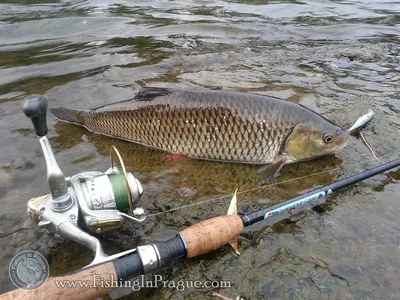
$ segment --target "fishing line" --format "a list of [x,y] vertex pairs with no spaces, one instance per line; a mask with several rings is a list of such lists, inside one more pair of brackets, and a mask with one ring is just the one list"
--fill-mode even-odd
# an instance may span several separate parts
[[[301,179],[305,179],[311,177],[328,173],[333,171],[337,171],[342,169],[345,167],[341,166],[341,167],[329,169],[311,174],[298,177],[282,181],[271,183],[263,186],[257,187],[242,191],[238,191],[236,194],[238,195],[267,188],[281,184],[283,184],[297,180]],[[206,203],[223,200],[229,197],[229,200],[234,194],[228,194],[226,195],[220,196],[216,198],[209,199],[186,205],[175,208],[160,212],[146,215],[149,217],[155,216],[186,208]],[[346,165],[346,167],[351,166],[355,166],[364,164],[366,162],[357,162],[350,164]],[[379,158],[382,159],[388,155],[384,155]]]
[[27,228],[23,227],[25,228],[19,228],[13,231],[8,233],[4,233],[0,234],[0,238],[4,238],[11,235],[23,230],[28,230],[32,228]]
[[114,195],[115,200],[117,209],[124,209],[129,207],[129,205],[130,201],[128,196],[130,192],[127,185],[125,177],[123,174],[118,174],[116,175],[111,176],[109,175],[108,177],[110,181]]

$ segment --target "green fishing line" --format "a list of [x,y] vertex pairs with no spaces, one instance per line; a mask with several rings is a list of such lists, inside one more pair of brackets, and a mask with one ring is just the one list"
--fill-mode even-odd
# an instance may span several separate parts
[[110,175],[108,176],[113,190],[116,204],[116,208],[121,211],[122,210],[130,207],[129,202],[129,192],[125,178],[123,174],[117,174],[115,175]]

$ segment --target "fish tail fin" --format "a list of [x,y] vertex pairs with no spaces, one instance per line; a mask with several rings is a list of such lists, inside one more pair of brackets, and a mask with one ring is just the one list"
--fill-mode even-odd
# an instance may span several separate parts
[[84,121],[81,116],[84,111],[80,110],[76,110],[63,108],[54,108],[50,110],[52,114],[53,114],[59,119],[65,122],[72,123],[79,125],[83,125]]

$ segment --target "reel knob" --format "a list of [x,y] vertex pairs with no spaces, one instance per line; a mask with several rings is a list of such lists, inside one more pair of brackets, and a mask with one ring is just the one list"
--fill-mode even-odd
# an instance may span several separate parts
[[141,184],[138,179],[134,177],[132,173],[128,172],[126,175],[126,179],[131,193],[131,200],[132,204],[136,203],[139,200],[143,193],[143,188]]
[[26,99],[23,104],[23,110],[26,116],[31,119],[33,125],[37,136],[42,137],[47,135],[48,131],[46,119],[47,103],[46,99],[42,96],[31,96]]

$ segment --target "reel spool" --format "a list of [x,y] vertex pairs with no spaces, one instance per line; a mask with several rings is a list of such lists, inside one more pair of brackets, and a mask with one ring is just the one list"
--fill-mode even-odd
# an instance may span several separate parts
[[[146,218],[143,208],[138,207],[134,208],[135,205],[138,201],[143,193],[143,189],[138,179],[135,178],[131,172],[127,172],[123,161],[121,156],[117,148],[113,145],[110,150],[110,156],[111,172],[115,172],[118,173],[113,176],[109,175],[109,179],[113,187],[114,195],[115,195],[116,207],[120,212],[120,215],[124,216],[133,220],[137,222],[143,222]],[[126,214],[120,211],[129,207],[130,215]]]
[[133,213],[133,209],[134,205],[140,198],[143,192],[143,189],[140,183],[130,172],[126,172],[125,166],[121,156],[118,150],[115,146],[112,146],[110,150],[110,158],[111,170],[114,170],[120,173],[113,176],[109,176],[110,181],[113,187],[114,194],[116,195],[116,207],[119,211],[129,207],[129,211]]
[[121,227],[123,223],[123,219],[127,218],[137,222],[143,222],[146,218],[143,208],[135,207],[143,192],[143,189],[139,181],[135,178],[131,172],[127,172],[121,156],[117,148],[113,145],[110,151],[110,160],[111,168],[104,172],[84,172],[71,177],[71,191],[74,195],[81,212],[81,214],[88,230],[97,233],[101,233]]
[[85,181],[87,186],[84,190],[88,192],[87,203],[89,208],[93,210],[116,209],[119,211],[123,211],[129,208],[129,213],[133,213],[136,215],[142,214],[132,208],[138,202],[143,192],[143,189],[139,181],[135,178],[131,172],[126,172],[126,170],[121,156],[118,150],[114,145],[110,150],[110,160],[111,168],[104,173],[94,172],[87,172],[79,174],[80,179]]

